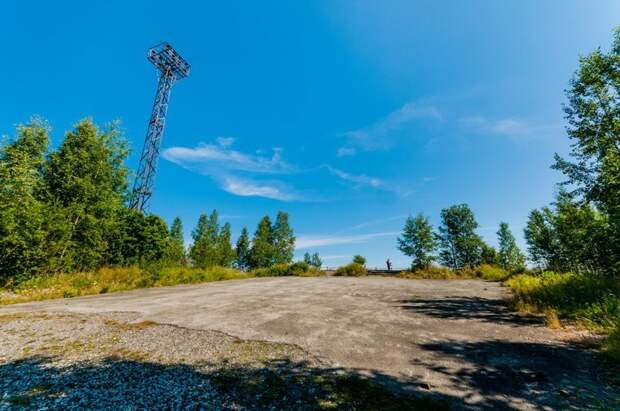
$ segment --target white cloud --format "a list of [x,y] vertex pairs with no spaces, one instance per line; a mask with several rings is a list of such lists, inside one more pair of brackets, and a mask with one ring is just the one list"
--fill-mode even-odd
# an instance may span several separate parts
[[357,151],[355,148],[349,147],[343,147],[345,146],[341,147],[337,150],[337,156],[340,157],[351,156],[355,155]]
[[295,193],[289,188],[278,182],[268,182],[256,181],[241,178],[230,175],[221,177],[217,177],[216,180],[221,188],[229,193],[244,197],[251,196],[261,197],[284,201],[298,200],[302,199],[299,195]]
[[328,165],[323,165],[323,168],[327,169],[329,172],[343,180],[354,183],[357,185],[364,185],[369,186],[375,188],[387,188],[387,184],[381,179],[364,175],[357,175],[346,172],[335,168]]
[[223,147],[228,147],[234,144],[235,138],[231,137],[218,137],[217,140],[218,144]]
[[288,173],[293,171],[293,167],[281,159],[281,149],[274,149],[272,157],[264,157],[245,153],[227,148],[234,142],[229,138],[225,138],[223,142],[218,140],[219,145],[207,144],[203,144],[194,148],[182,147],[173,147],[166,149],[162,152],[162,156],[168,160],[189,169],[195,169],[199,171],[208,173],[213,170],[219,171],[224,170],[233,170],[258,173],[273,174]]
[[436,120],[442,120],[442,113],[435,106],[424,106],[411,102],[390,113],[385,117],[373,124],[367,127],[342,133],[342,136],[348,140],[349,144],[369,151],[388,148],[392,145],[396,133],[403,130],[415,120],[425,118]]
[[303,235],[298,237],[296,241],[296,249],[305,249],[326,246],[359,243],[363,243],[376,238],[390,236],[395,236],[399,234],[399,232],[380,232],[378,233],[374,233],[355,235],[327,235],[323,236],[319,235]]
[[560,130],[561,126],[549,125],[534,125],[522,120],[515,118],[492,119],[482,116],[473,116],[460,119],[460,124],[469,129],[484,134],[501,135],[515,138],[520,137],[548,135],[552,131]]

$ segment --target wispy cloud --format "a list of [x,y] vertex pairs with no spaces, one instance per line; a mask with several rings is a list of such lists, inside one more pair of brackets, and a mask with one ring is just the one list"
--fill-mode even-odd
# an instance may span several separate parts
[[393,221],[400,220],[404,221],[407,217],[407,215],[404,214],[380,219],[378,219],[369,221],[355,225],[342,231],[350,231],[369,227],[378,225],[382,225]]
[[350,155],[355,154],[351,150],[356,147],[365,150],[370,151],[390,148],[393,144],[397,133],[407,128],[414,120],[426,118],[426,119],[441,120],[442,116],[441,112],[434,106],[427,106],[411,102],[390,113],[385,117],[371,125],[360,129],[348,131],[341,135],[347,139],[347,144],[339,149],[337,154],[341,156],[344,152]]
[[203,144],[194,148],[182,147],[172,147],[167,149],[162,152],[162,157],[183,167],[196,170],[209,172],[214,170],[221,171],[222,169],[257,173],[274,174],[288,173],[295,169],[281,158],[281,149],[273,149],[273,153],[271,157],[266,157],[243,153],[229,148],[233,141],[232,139],[226,138],[217,145],[211,144]]
[[354,235],[303,235],[298,237],[296,241],[296,249],[304,249],[327,246],[334,245],[338,245],[369,242],[372,239],[389,236],[395,236],[399,234],[399,232],[379,232],[377,233],[373,233]]
[[357,151],[355,148],[351,147],[340,147],[337,151],[337,156],[340,157],[351,156],[355,155]]
[[323,165],[322,167],[328,170],[332,174],[336,176],[345,181],[353,183],[359,186],[369,186],[375,188],[387,188],[386,182],[381,179],[364,175],[358,175],[349,173],[333,167],[328,165]]
[[230,175],[226,175],[222,177],[216,177],[216,180],[222,189],[232,194],[240,196],[254,196],[267,198],[284,201],[300,200],[303,198],[296,193],[289,187],[278,181],[257,181],[245,178],[242,178]]
[[287,174],[295,171],[295,167],[282,160],[281,149],[273,148],[271,157],[240,152],[231,148],[235,141],[233,137],[219,137],[216,144],[202,144],[196,147],[172,147],[162,151],[162,157],[185,168],[211,177],[222,190],[238,196],[251,196],[268,198],[283,201],[302,200],[303,196],[290,186],[278,180],[268,180],[256,179],[256,175],[270,175]]
[[531,136],[534,137],[548,134],[549,132],[561,129],[560,125],[537,125],[521,119],[515,118],[509,118],[493,119],[483,116],[472,116],[463,118],[459,120],[460,125],[468,129],[484,134],[505,136],[514,138]]

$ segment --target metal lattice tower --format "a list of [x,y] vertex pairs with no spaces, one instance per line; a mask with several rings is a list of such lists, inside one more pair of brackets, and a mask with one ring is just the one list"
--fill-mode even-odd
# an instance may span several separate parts
[[141,157],[137,175],[134,182],[131,208],[135,210],[144,211],[148,208],[153,191],[161,143],[170,96],[171,89],[176,81],[189,75],[191,67],[168,43],[164,42],[148,50],[147,58],[159,71],[159,81]]

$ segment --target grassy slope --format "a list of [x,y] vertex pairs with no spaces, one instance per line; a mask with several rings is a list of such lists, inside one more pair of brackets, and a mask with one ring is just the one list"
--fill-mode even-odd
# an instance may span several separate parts
[[558,314],[560,318],[570,319],[585,328],[610,335],[604,342],[603,350],[620,365],[620,282],[617,278],[581,275],[568,273],[564,274],[546,272],[541,275],[518,275],[507,280],[506,284],[514,291],[516,308],[523,311],[529,311]]
[[316,270],[312,269],[306,270],[300,269],[294,265],[280,265],[251,272],[244,272],[230,268],[214,267],[205,269],[184,267],[170,267],[146,270],[136,267],[103,268],[92,272],[84,272],[36,277],[20,284],[13,289],[7,290],[0,289],[0,305],[59,298],[67,298],[86,295],[99,294],[149,287],[169,286],[181,284],[190,284],[268,276],[281,276],[286,275],[311,276],[321,274]]

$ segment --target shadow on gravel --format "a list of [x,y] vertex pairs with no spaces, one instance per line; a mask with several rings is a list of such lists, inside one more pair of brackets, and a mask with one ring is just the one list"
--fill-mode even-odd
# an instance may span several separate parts
[[434,317],[448,319],[467,319],[518,326],[527,325],[540,325],[544,323],[540,317],[529,315],[520,315],[510,311],[503,300],[486,299],[478,297],[447,297],[440,299],[414,299],[402,300],[397,302],[401,308],[414,311],[418,313]]
[[[552,409],[615,409],[620,406],[620,388],[610,386],[610,374],[605,375],[605,367],[601,359],[595,353],[561,345],[501,341],[491,340],[476,343],[456,342],[439,342],[419,345],[423,349],[437,353],[437,358],[424,363],[414,359],[411,363],[424,366],[447,377],[455,387],[467,390],[475,389],[483,398],[476,404],[482,409],[510,409],[516,403],[526,403],[535,404],[537,409],[546,405]],[[460,368],[442,366],[439,358],[444,361],[450,357],[461,361],[455,362]]]
[[[363,376],[338,369],[326,369],[311,367],[307,363],[284,360],[271,361],[258,367],[198,365],[171,364],[167,365],[110,357],[96,362],[80,363],[68,366],[59,365],[56,358],[40,356],[0,365],[0,409],[24,407],[35,409],[46,407],[52,409],[221,409],[352,410],[448,410],[451,399],[416,392],[411,384],[380,373]],[[405,385],[410,393],[397,390]]]

